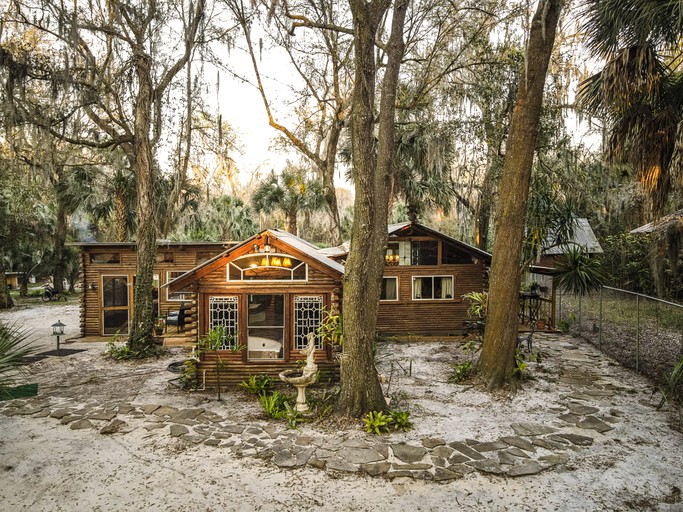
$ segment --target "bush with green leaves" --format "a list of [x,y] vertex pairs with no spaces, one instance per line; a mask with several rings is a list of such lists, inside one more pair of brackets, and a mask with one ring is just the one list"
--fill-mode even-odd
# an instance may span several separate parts
[[453,371],[449,378],[449,382],[454,383],[458,383],[466,379],[471,376],[474,371],[474,366],[472,362],[468,360],[461,363],[453,365]]
[[9,396],[9,389],[16,384],[17,379],[22,375],[22,367],[28,363],[26,357],[34,353],[37,350],[29,339],[29,332],[12,324],[6,324],[0,321],[0,395]]
[[264,394],[259,396],[260,402],[267,416],[274,419],[279,419],[285,416],[286,410],[285,404],[287,401],[287,396],[277,391],[275,391],[271,394]]
[[406,411],[396,411],[398,410],[386,413],[382,411],[372,411],[366,414],[363,418],[364,426],[364,430],[369,433],[373,433],[377,435],[388,433],[393,430],[400,430],[406,432],[414,427],[409,420],[410,413]]
[[557,265],[553,273],[557,287],[571,293],[579,295],[584,295],[599,289],[606,281],[607,277],[605,272],[599,259],[590,255],[585,249],[575,246],[566,248],[564,256]]
[[271,378],[267,375],[262,374],[260,375],[250,375],[248,379],[240,383],[240,387],[249,392],[256,395],[262,395],[266,394],[270,392],[273,386],[273,382]]

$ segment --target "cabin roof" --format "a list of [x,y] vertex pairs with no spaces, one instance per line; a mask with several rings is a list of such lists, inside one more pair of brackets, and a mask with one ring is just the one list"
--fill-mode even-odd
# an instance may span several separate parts
[[683,209],[682,209],[660,218],[654,221],[634,229],[629,233],[636,234],[659,232],[663,231],[674,225],[679,224],[683,228]]
[[568,242],[562,245],[557,245],[543,249],[543,255],[558,255],[565,254],[567,246],[578,246],[587,250],[588,253],[603,253],[602,248],[595,235],[587,219],[585,218],[575,218],[574,234]]
[[440,238],[469,252],[480,257],[490,263],[492,255],[489,253],[459,240],[458,240],[438,231],[422,224],[413,222],[402,222],[404,223],[390,224],[388,227],[388,232],[389,236],[395,235],[394,236],[406,234],[404,231],[410,231],[413,229],[424,232],[436,238]]
[[[250,245],[256,240],[267,235],[273,236],[282,242],[340,275],[344,274],[344,267],[339,263],[322,254],[318,248],[312,244],[288,232],[278,229],[265,230],[253,236],[242,242],[238,243],[208,260],[204,262],[164,285],[169,287],[172,290],[181,288],[204,275],[201,271],[207,267],[212,267],[217,261],[226,257],[240,248]],[[201,273],[198,278],[194,277]]]
[[[156,241],[159,248],[178,248],[194,246],[203,247],[211,247],[216,248],[225,247],[225,248],[233,246],[239,243],[234,241],[181,241],[173,241],[162,239]],[[101,242],[88,241],[84,242],[70,242],[65,245],[86,248],[125,248],[138,246],[136,241],[120,242]]]

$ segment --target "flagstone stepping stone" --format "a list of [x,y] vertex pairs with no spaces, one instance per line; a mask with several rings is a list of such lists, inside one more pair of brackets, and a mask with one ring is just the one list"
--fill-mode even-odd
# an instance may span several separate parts
[[492,442],[485,442],[477,444],[472,446],[476,451],[481,452],[485,452],[503,449],[507,447],[507,443],[500,441],[494,441]]
[[495,460],[491,459],[486,459],[482,460],[469,461],[466,464],[482,472],[496,474],[502,474],[506,472],[504,468],[502,468],[499,462]]
[[[175,415],[178,411],[178,409],[170,406],[161,406],[157,408],[151,413],[157,416],[161,417],[164,416],[168,416],[170,417]],[[149,414],[147,413],[145,412],[145,414]]]
[[550,467],[555,465],[562,464],[566,463],[569,459],[568,455],[561,453],[563,454],[551,454],[539,457],[539,461],[543,463],[546,467]]
[[392,470],[405,470],[409,471],[426,470],[432,469],[432,464],[422,463],[408,464],[404,464],[394,463],[390,466]]
[[520,465],[514,466],[507,471],[507,475],[512,477],[519,476],[531,475],[536,474],[540,472],[545,468],[541,464],[533,460],[528,461]]
[[485,457],[465,444],[458,442],[453,442],[448,445],[453,448],[470,459],[481,460],[485,459]]
[[203,441],[207,440],[207,436],[191,434],[185,434],[179,437],[184,440],[195,444],[199,444],[205,442]]
[[306,436],[300,436],[296,438],[295,443],[296,445],[303,446],[307,446],[312,444],[315,439],[314,437]]
[[336,456],[337,452],[337,451],[324,448],[320,448],[316,450],[316,457],[321,459],[325,459]]
[[121,414],[127,414],[135,410],[137,408],[129,404],[119,404],[118,407],[118,413]]
[[189,433],[189,429],[186,427],[182,425],[176,424],[172,424],[170,427],[170,433],[171,437],[179,437],[183,435],[185,435]]
[[[460,453],[454,453],[448,460],[449,465],[453,465],[463,463],[470,461],[472,459]],[[477,455],[483,458],[484,457],[478,454]]]
[[521,449],[516,447],[511,447],[505,450],[508,453],[513,455],[517,457],[528,458],[530,458],[529,457],[528,453]]
[[569,413],[567,414],[563,414],[558,416],[559,419],[567,423],[574,425],[579,421],[581,420],[581,416],[574,414]]
[[50,416],[51,412],[51,410],[47,408],[45,408],[36,413],[32,415],[32,417],[37,418],[42,418]]
[[440,467],[436,467],[434,474],[434,481],[440,482],[445,481],[462,478],[465,475]]
[[446,440],[439,438],[423,438],[422,441],[422,446],[429,449],[435,448],[446,444]]
[[151,431],[163,428],[167,425],[164,423],[148,423],[143,426],[147,431]]
[[441,457],[439,457],[432,455],[432,464],[437,467],[446,467],[448,463],[446,459]]
[[532,423],[514,423],[510,425],[510,426],[518,436],[523,436],[527,437],[534,436],[538,436],[552,433],[557,432],[557,429],[544,425]]
[[224,419],[223,417],[215,413],[209,411],[205,411],[199,415],[195,419],[198,421],[205,423],[221,423]]
[[364,464],[386,460],[386,457],[377,451],[371,448],[343,448],[338,452],[338,456],[349,462],[356,464]]
[[547,450],[565,450],[567,447],[559,443],[550,441],[542,438],[538,438],[533,440],[534,445]]
[[233,434],[242,434],[246,428],[242,425],[228,425],[224,427],[223,426],[223,430]]
[[221,442],[221,440],[219,439],[211,438],[204,440],[204,444],[208,446],[218,446]]
[[585,436],[574,434],[557,434],[562,438],[566,439],[576,446],[589,446],[593,444],[593,438]]
[[71,423],[71,422],[79,420],[83,418],[83,416],[81,415],[69,415],[61,418],[60,423],[64,425]]
[[125,421],[119,419],[115,419],[100,429],[98,433],[105,435],[112,434],[118,432],[122,427],[126,425]]
[[142,412],[147,415],[152,413],[161,407],[160,405],[146,405],[142,407]]
[[442,458],[447,459],[453,454],[454,450],[454,449],[449,446],[438,446],[434,448],[432,452],[433,456]]
[[[326,463],[324,460],[319,459],[315,457],[311,457],[308,462],[307,464],[312,467],[318,469],[325,469]],[[376,475],[372,475],[370,476],[374,476]]]
[[406,463],[414,463],[420,461],[427,454],[427,450],[425,448],[421,447],[404,444],[392,444],[391,446],[394,456]]
[[189,409],[183,409],[178,411],[171,416],[171,421],[178,422],[175,420],[182,419],[188,419],[193,420],[197,418],[201,414],[204,412],[204,408],[193,408]]
[[566,405],[572,413],[579,415],[586,415],[593,414],[599,411],[599,409],[595,407],[585,405],[576,403],[570,403]]
[[72,413],[74,411],[67,409],[55,409],[49,416],[56,419],[60,419]]
[[502,450],[498,452],[498,457],[500,464],[514,465],[518,459],[517,456],[516,456],[509,452],[505,450]]
[[501,440],[511,446],[513,446],[526,451],[531,452],[535,452],[536,450],[532,443],[527,440],[520,437],[514,436],[508,436],[500,438]]
[[432,472],[422,470],[420,471],[398,470],[396,471],[390,470],[386,476],[391,479],[403,477],[411,478],[416,479],[429,480],[433,478]]
[[105,410],[92,412],[86,417],[93,420],[98,420],[111,421],[117,414],[117,412],[113,410]]
[[598,418],[594,416],[588,416],[581,421],[577,423],[577,426],[581,428],[594,430],[598,432],[602,433],[615,429],[611,426]]
[[94,428],[94,426],[92,422],[87,419],[83,418],[75,421],[70,424],[70,428],[74,430],[77,430],[90,428]]
[[326,469],[329,471],[346,472],[351,473],[355,473],[359,471],[359,466],[348,462],[338,457],[332,457],[326,461]]

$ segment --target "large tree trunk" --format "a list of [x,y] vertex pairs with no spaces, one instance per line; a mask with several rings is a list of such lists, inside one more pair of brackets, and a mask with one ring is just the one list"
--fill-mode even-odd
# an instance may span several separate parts
[[332,242],[335,245],[339,245],[343,242],[341,230],[341,222],[334,179],[338,143],[343,123],[339,118],[342,112],[338,112],[336,121],[331,127],[325,150],[325,164],[319,167],[322,175],[323,195],[328,207],[332,224],[331,228]]
[[513,112],[499,197],[499,205],[496,223],[489,297],[489,309],[481,358],[479,362],[480,373],[491,390],[512,381],[517,330],[518,296],[521,277],[520,263],[524,233],[525,212],[529,191],[530,180],[546,75],[562,4],[562,0],[541,0],[532,21],[526,55],[526,69],[520,84],[515,107]]
[[369,411],[387,409],[375,367],[372,352],[388,235],[387,230],[389,179],[393,157],[395,100],[399,69],[404,47],[402,35],[408,0],[398,0],[394,9],[391,34],[387,49],[388,60],[383,82],[379,119],[379,138],[376,157],[373,138],[376,67],[374,52],[377,29],[391,2],[378,0],[369,3],[364,0],[349,0],[354,22],[355,67],[356,71],[351,121],[353,172],[355,186],[354,217],[351,238],[351,248],[345,271],[343,304],[344,324],[344,338],[341,368],[341,388],[338,405],[339,413],[350,416],[359,416]]
[[296,208],[290,208],[287,213],[287,226],[288,224],[287,230],[292,234],[298,236],[297,219],[297,215],[298,213]]
[[134,125],[134,145],[133,152],[137,191],[137,263],[134,302],[133,320],[130,329],[129,345],[134,349],[145,349],[151,342],[154,323],[153,298],[153,275],[156,251],[156,231],[154,195],[154,180],[150,137],[152,94],[153,90],[151,78],[151,58],[139,48],[135,56],[135,64],[138,81],[138,92],[134,109],[135,116]]

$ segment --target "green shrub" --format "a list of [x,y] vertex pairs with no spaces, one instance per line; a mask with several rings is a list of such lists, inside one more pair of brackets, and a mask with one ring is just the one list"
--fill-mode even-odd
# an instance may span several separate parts
[[449,378],[449,382],[454,383],[458,383],[472,375],[474,368],[472,361],[463,361],[465,362],[453,365],[453,372]]
[[412,423],[409,420],[410,413],[406,411],[390,411],[391,421],[391,425],[394,430],[401,430],[406,432],[412,429],[413,427]]
[[363,418],[365,425],[364,430],[369,433],[374,433],[378,435],[389,432],[391,427],[391,418],[382,411],[370,411]]
[[287,402],[287,397],[277,391],[276,391],[269,395],[266,394],[260,395],[260,402],[267,416],[274,419],[278,419],[284,417],[286,413],[285,403]]
[[273,382],[271,378],[267,375],[250,375],[248,380],[244,381],[240,383],[240,387],[253,394],[261,396],[270,392],[273,386]]

